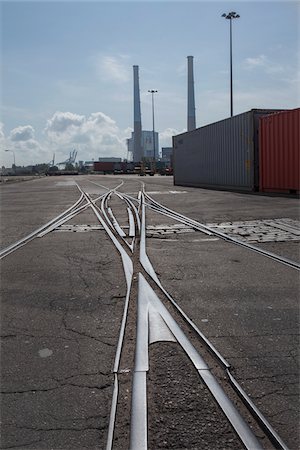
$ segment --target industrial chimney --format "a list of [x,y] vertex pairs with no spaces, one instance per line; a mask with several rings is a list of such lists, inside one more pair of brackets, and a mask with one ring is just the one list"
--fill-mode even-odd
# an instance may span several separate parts
[[142,149],[142,131],[141,116],[140,101],[139,78],[139,67],[136,65],[133,66],[134,84],[134,128],[133,151],[133,162],[141,162],[143,154]]
[[194,84],[193,63],[193,56],[189,56],[187,57],[188,61],[188,95],[187,116],[187,131],[195,130],[196,126],[195,106],[194,89]]

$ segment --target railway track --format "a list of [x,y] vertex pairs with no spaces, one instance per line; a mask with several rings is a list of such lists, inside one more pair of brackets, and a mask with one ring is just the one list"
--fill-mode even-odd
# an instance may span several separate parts
[[[123,411],[127,411],[127,427],[130,421],[130,438],[127,446],[132,450],[143,450],[159,447],[155,433],[155,418],[152,414],[155,396],[163,389],[164,383],[160,386],[153,382],[152,363],[161,366],[160,357],[153,357],[153,348],[168,348],[175,357],[176,362],[182,359],[193,374],[193,378],[209,405],[208,410],[217,416],[228,437],[224,444],[226,448],[236,448],[242,446],[247,449],[274,448],[287,449],[286,445],[233,376],[231,366],[182,309],[163,286],[147,254],[146,230],[147,210],[151,210],[192,227],[202,233],[217,236],[236,245],[240,245],[294,269],[300,269],[299,264],[228,237],[219,232],[167,208],[157,202],[147,194],[143,183],[137,198],[120,192],[123,182],[111,190],[97,183],[89,182],[107,189],[105,193],[93,199],[84,189],[77,185],[80,195],[79,199],[69,208],[54,219],[19,241],[0,252],[0,258],[4,258],[36,238],[41,238],[89,208],[94,214],[119,254],[122,261],[126,285],[126,295],[113,368],[114,383],[106,449],[118,448],[118,440],[124,420]],[[118,215],[110,204],[113,198],[117,198],[127,213],[128,229],[118,222]],[[199,441],[193,448],[205,448],[200,436]],[[158,437],[168,445],[167,429],[166,435]],[[122,411],[126,391],[129,390],[126,403]],[[172,366],[172,371],[176,372],[176,367]],[[174,383],[180,388],[181,383]]]

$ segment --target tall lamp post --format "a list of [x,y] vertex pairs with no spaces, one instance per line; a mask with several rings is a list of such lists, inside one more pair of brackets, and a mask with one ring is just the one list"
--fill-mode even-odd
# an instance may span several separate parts
[[221,15],[226,19],[230,20],[230,102],[231,118],[233,115],[233,85],[232,66],[232,19],[236,19],[240,17],[236,12],[230,12],[227,14],[225,13]]
[[14,150],[6,149],[5,148],[5,152],[12,152],[13,153],[14,163],[14,170],[16,173],[16,167],[15,158],[15,154]]
[[153,153],[154,151],[153,157],[153,161],[157,160],[156,159],[155,144],[155,129],[154,112],[154,94],[158,92],[157,90],[148,90],[148,92],[152,94],[152,111],[153,129]]

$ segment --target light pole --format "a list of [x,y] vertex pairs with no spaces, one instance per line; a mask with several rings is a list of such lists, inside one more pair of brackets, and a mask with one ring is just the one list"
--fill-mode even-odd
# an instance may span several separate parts
[[225,13],[221,16],[223,17],[230,20],[230,100],[231,118],[233,115],[233,85],[232,66],[232,19],[236,19],[240,17],[236,12],[230,12],[227,14]]
[[14,150],[6,149],[5,148],[5,152],[12,152],[13,153],[14,161],[14,170],[16,173],[16,167],[15,158],[15,154]]
[[153,153],[154,151],[153,157],[153,161],[157,160],[156,159],[155,144],[155,129],[154,112],[154,94],[158,92],[157,90],[148,90],[148,92],[152,94],[152,111],[153,129]]

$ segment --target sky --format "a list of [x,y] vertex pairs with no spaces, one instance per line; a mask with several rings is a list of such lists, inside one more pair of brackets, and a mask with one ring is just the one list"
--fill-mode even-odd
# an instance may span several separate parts
[[233,21],[233,77],[234,115],[255,108],[299,108],[300,56],[299,26],[300,20],[300,3],[295,1],[173,1],[49,1],[8,1],[1,1],[1,82],[0,165],[11,166],[14,154],[17,166],[51,162],[54,152],[56,162],[64,161],[75,148],[78,152],[78,160],[88,160],[111,156],[127,158],[126,139],[130,137],[133,129],[133,65],[139,65],[141,99],[142,127],[146,130],[152,130],[151,88],[159,91],[155,96],[155,128],[159,133],[160,146],[172,146],[172,135],[185,131],[187,124],[187,55],[194,55],[194,67],[196,118],[197,127],[223,119],[230,115],[229,57],[229,21],[220,16],[225,12],[236,11],[241,17]]

